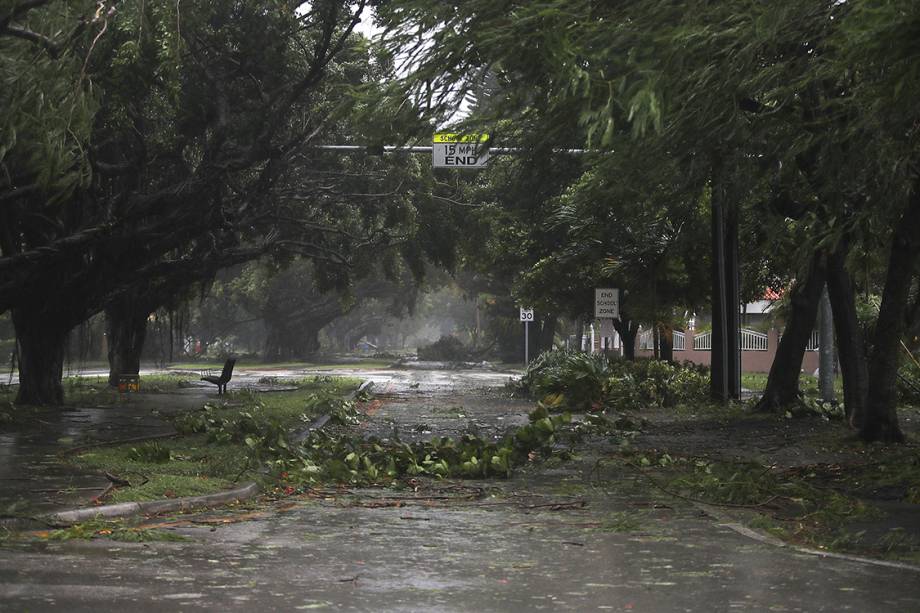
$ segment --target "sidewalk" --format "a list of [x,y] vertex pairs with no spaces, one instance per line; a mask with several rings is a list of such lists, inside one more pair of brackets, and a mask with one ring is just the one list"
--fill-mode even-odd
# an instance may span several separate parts
[[28,420],[0,426],[0,516],[26,516],[59,511],[72,507],[90,505],[92,498],[102,492],[108,483],[104,475],[81,472],[60,462],[56,455],[69,449],[94,443],[171,433],[174,429],[163,417],[199,407],[215,395],[211,389],[195,387],[172,393],[138,393],[124,396],[117,405],[106,407],[82,408],[36,408]]

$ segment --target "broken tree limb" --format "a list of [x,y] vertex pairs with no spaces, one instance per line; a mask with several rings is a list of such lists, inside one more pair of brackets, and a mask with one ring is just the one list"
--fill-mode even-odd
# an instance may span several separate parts
[[666,488],[642,470],[642,468],[628,461],[626,465],[634,469],[654,486],[666,494],[693,503],[729,508],[739,508],[756,509],[764,507],[773,501],[784,497],[779,495],[774,495],[759,503],[747,504],[726,503],[709,501],[683,495]]
[[79,454],[91,449],[102,447],[117,446],[123,444],[127,444],[178,437],[180,433],[175,432],[171,433],[167,433],[107,441],[102,441],[63,450],[57,455],[64,456]]
[[[110,495],[115,490],[122,487],[130,487],[132,484],[127,480],[116,476],[104,470],[103,474],[109,482],[103,492],[90,499],[95,503],[100,502]],[[143,477],[143,481],[140,485],[146,484],[149,480],[147,477]]]

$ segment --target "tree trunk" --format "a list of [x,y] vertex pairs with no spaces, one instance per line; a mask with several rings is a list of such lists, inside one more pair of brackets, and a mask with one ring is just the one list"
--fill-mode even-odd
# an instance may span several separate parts
[[120,375],[127,374],[139,375],[141,355],[147,332],[147,322],[150,312],[129,294],[111,302],[105,307],[106,326],[108,341],[109,385],[117,388]]
[[659,352],[658,359],[662,361],[673,362],[673,329],[670,325],[662,325],[659,326],[658,338],[659,336]]
[[635,360],[635,342],[638,329],[629,319],[614,319],[613,322],[614,327],[620,337],[623,348],[623,354],[624,358],[631,361]]
[[557,323],[557,317],[554,315],[549,315],[543,320],[540,334],[538,351],[534,354],[537,355],[545,351],[553,350],[553,344]]
[[[268,324],[264,358],[268,361],[286,361],[307,358],[315,354],[320,349],[319,334],[320,328],[313,323],[298,321],[282,326]],[[362,334],[356,334],[354,330],[350,330],[348,334],[349,342],[354,343]],[[353,333],[356,338],[350,338]],[[329,322],[323,322],[323,326]]]
[[754,409],[760,411],[775,411],[793,402],[799,395],[799,377],[806,346],[814,328],[819,302],[825,279],[825,262],[822,254],[815,254],[810,263],[806,278],[797,280],[791,291],[789,317],[770,370],[766,387],[762,397]]
[[906,329],[910,292],[914,268],[920,249],[920,234],[916,231],[920,224],[920,185],[916,185],[906,210],[894,230],[887,274],[874,338],[873,351],[869,366],[869,390],[866,408],[860,429],[860,438],[865,441],[904,442],[904,436],[899,427],[896,408],[898,399],[897,383],[900,349],[899,345]]
[[320,350],[321,346],[319,335],[320,329],[315,327],[311,327],[303,331],[302,336],[303,341],[296,357],[301,358],[308,358],[313,356]]
[[61,405],[63,401],[62,377],[63,373],[64,350],[69,329],[54,318],[40,311],[22,308],[12,309],[12,317],[15,329],[19,352],[19,386],[16,403],[30,405]]
[[526,365],[528,360],[533,361],[540,353],[540,343],[541,333],[540,326],[534,321],[529,323],[525,323],[523,327],[526,335],[526,345],[522,342],[519,350],[522,362]]
[[857,315],[855,299],[855,288],[851,278],[844,265],[846,250],[842,246],[829,255],[827,263],[827,288],[832,307],[834,324],[844,390],[844,405],[849,423],[858,429],[862,423],[868,394],[868,368],[866,359],[864,339]]
[[832,309],[827,291],[823,289],[819,304],[819,389],[821,400],[825,402],[836,402],[834,385],[836,377],[835,368],[834,327]]

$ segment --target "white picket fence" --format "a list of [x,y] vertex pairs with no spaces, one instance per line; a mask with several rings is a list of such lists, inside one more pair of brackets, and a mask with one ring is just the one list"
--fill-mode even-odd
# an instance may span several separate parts
[[[816,352],[819,351],[820,346],[819,339],[819,332],[816,330],[812,332],[806,345],[806,351]],[[777,346],[782,337],[782,334],[779,334],[777,340]]]
[[820,346],[819,341],[819,333],[816,329],[812,333],[806,346],[806,351],[818,351]]
[[[639,333],[639,339],[638,346],[639,350],[654,351],[655,343],[654,334],[654,330],[644,330]],[[686,340],[685,333],[677,331],[672,331],[673,347],[673,351],[682,351],[686,350]]]
[[741,328],[741,347],[742,351],[768,351],[768,335],[757,331]]
[[711,331],[695,336],[693,340],[693,349],[697,351],[711,351],[712,347],[712,334]]
[[[767,351],[769,347],[769,342],[768,335],[754,330],[741,328],[741,347],[742,351]],[[712,351],[712,332],[710,331],[695,336],[693,340],[693,349],[697,351]]]
[[639,350],[645,350],[654,351],[654,335],[653,330],[648,330],[644,331],[640,331],[639,336]]
[[678,331],[673,331],[673,351],[685,351],[685,333]]
[[[745,328],[740,329],[741,351],[769,351],[769,338],[768,334]],[[693,336],[693,351],[712,351],[712,331]],[[639,332],[639,350],[654,351],[654,330],[645,330]],[[673,351],[686,351],[686,337],[685,332],[673,331]],[[819,351],[819,331],[813,331],[806,346],[806,351]],[[778,344],[780,336],[776,338]]]

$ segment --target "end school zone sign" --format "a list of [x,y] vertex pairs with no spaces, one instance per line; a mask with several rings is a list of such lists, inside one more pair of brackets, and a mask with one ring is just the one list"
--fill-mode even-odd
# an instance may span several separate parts
[[433,168],[481,168],[486,166],[489,158],[489,153],[486,147],[489,139],[489,134],[473,134],[435,133],[433,139],[432,153],[433,157]]
[[619,319],[619,290],[615,288],[595,288],[595,319]]

